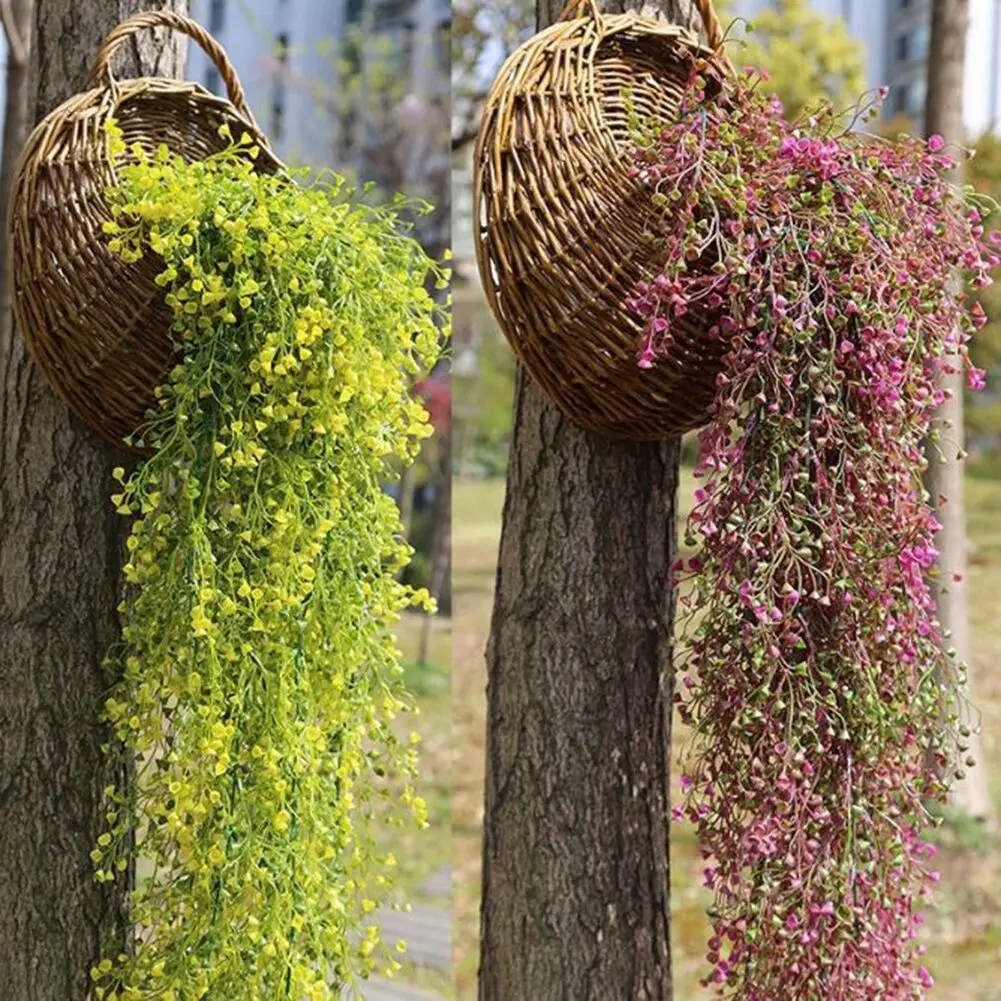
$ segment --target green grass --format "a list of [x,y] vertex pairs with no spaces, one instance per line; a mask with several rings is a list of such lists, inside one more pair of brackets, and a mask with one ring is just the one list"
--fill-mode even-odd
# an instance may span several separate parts
[[[504,488],[503,481],[460,481],[454,486],[453,571],[453,755],[463,766],[455,775],[452,804],[455,878],[455,955],[456,997],[462,1001],[476,998],[480,844],[482,821],[485,669],[483,655],[489,628]],[[939,857],[943,874],[939,909],[931,919],[928,964],[938,983],[929,1001],[1001,1001],[1001,881],[997,841],[956,824]],[[974,699],[983,716],[984,767],[990,771],[992,794],[1001,814],[1001,543],[1001,466],[971,465],[967,479],[967,511],[970,536],[976,548],[971,555],[969,573],[970,616],[973,635]],[[704,971],[702,958],[708,931],[696,840],[690,825],[680,825],[672,831],[672,943],[676,1001],[707,1001],[710,995],[697,984]],[[682,517],[691,508],[694,479],[685,470],[678,494]],[[675,722],[675,752],[685,735]]]
[[[424,899],[420,889],[422,882],[452,861],[451,837],[452,817],[451,786],[451,663],[452,629],[450,619],[439,616],[434,621],[428,661],[422,664],[418,660],[424,616],[415,613],[404,615],[396,630],[403,656],[404,680],[415,705],[416,713],[403,715],[397,722],[399,735],[405,740],[413,730],[421,735],[418,792],[427,802],[429,827],[419,832],[411,825],[402,828],[387,825],[376,830],[377,844],[382,852],[393,852],[398,862],[394,892],[397,901],[412,904],[426,902],[449,910],[450,902],[446,899]],[[403,964],[393,981],[411,985],[449,1001],[454,997],[451,974],[427,969],[408,963],[405,954],[394,956]]]
[[404,681],[407,689],[414,698],[426,706],[435,705],[443,698],[448,698],[451,676],[450,665],[433,662],[421,663],[415,659],[404,661]]
[[450,863],[451,797],[451,622],[440,617],[434,624],[429,661],[423,665],[416,662],[424,616],[408,613],[400,623],[397,632],[404,657],[405,683],[414,700],[417,712],[399,719],[399,733],[406,738],[412,730],[421,735],[419,793],[427,801],[429,827],[422,831],[386,827],[379,832],[380,847],[393,852],[399,862],[398,886],[405,899],[414,902],[418,897],[418,887],[430,875]]

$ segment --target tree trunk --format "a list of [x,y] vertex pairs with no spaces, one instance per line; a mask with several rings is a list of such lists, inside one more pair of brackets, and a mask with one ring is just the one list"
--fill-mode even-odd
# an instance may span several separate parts
[[452,483],[454,471],[452,433],[450,429],[448,434],[443,436],[441,444],[442,450],[437,501],[435,529],[432,549],[433,556],[432,592],[444,614],[451,615],[452,600],[451,583],[451,559]]
[[[442,434],[437,443],[438,452],[434,480],[436,490],[434,521],[431,543],[431,570],[428,588],[438,603],[439,614],[449,614],[451,599],[449,583],[451,560],[451,519],[452,443],[451,434]],[[436,623],[436,616],[425,615],[422,625],[418,662],[422,665],[427,664],[430,658],[432,634]]]
[[[929,443],[926,485],[942,528],[937,537],[940,577],[936,587],[938,614],[942,627],[950,633],[948,643],[956,648],[958,660],[970,665],[971,655],[967,597],[967,540],[964,492],[964,463],[957,457],[964,444],[963,372],[943,377],[943,386],[953,394],[936,412],[933,424],[941,433],[940,441]],[[941,134],[950,142],[963,145],[965,138],[963,119],[963,81],[969,0],[938,0],[932,6],[932,15],[925,125],[926,135]],[[978,734],[971,738],[971,752],[978,762],[953,789],[952,805],[978,820],[993,823],[993,812]]]
[[[106,935],[126,946],[125,881],[99,886],[89,855],[102,828],[102,789],[110,778],[101,747],[110,734],[96,722],[109,680],[100,665],[120,630],[117,614],[123,521],[113,512],[111,469],[124,458],[75,421],[48,387],[7,322],[0,340],[0,830],[0,998],[16,1001],[82,1001],[89,996],[89,970]],[[33,122],[84,85],[100,39],[116,22],[139,9],[164,5],[126,0],[44,0],[34,9],[28,115]],[[180,72],[184,44],[160,32],[141,37],[128,47],[131,70],[166,76]]]
[[[672,677],[669,670],[673,607],[668,571],[675,555],[675,506],[680,440],[654,445],[613,444],[569,424],[519,367],[492,625],[488,651],[486,798],[479,1001],[671,1001],[669,927],[669,780]],[[675,23],[689,23],[690,5],[667,2],[656,6]],[[553,0],[540,0],[538,25],[550,24],[561,10]]]
[[399,482],[399,502],[401,529],[402,536],[409,542],[411,538],[414,505],[416,489],[416,463],[404,467]]

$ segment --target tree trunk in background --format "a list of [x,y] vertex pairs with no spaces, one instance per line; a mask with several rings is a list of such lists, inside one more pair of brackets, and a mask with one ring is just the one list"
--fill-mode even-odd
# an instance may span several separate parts
[[[124,458],[72,419],[44,381],[7,322],[0,340],[0,832],[0,997],[6,1001],[82,1001],[89,996],[89,970],[98,953],[101,936],[113,936],[126,945],[125,884],[98,886],[89,854],[102,828],[102,789],[110,777],[100,746],[110,735],[97,721],[108,679],[100,664],[117,635],[121,541],[126,525],[111,509],[112,468]],[[33,123],[84,84],[99,41],[115,23],[139,9],[165,5],[134,0],[43,0],[34,11],[28,114]],[[183,42],[158,31],[128,44],[129,69],[166,77],[182,71]]]
[[414,504],[416,489],[416,461],[404,467],[399,482],[399,502],[401,529],[402,536],[409,542],[411,537]]
[[[943,385],[953,394],[937,411],[933,425],[941,430],[941,441],[928,443],[929,466],[924,480],[942,528],[936,539],[939,552],[940,583],[936,588],[938,615],[943,628],[952,633],[948,643],[955,647],[959,660],[970,665],[971,653],[967,596],[967,538],[964,493],[964,463],[956,457],[964,445],[964,376],[961,371],[943,378]],[[941,133],[949,143],[963,144],[966,136],[963,121],[963,81],[969,0],[937,0],[932,6],[932,15],[925,128],[927,134]],[[971,752],[978,762],[954,788],[952,798],[953,806],[980,820],[993,823],[993,812],[978,734],[971,739]]]
[[[671,1000],[669,881],[669,781],[672,677],[669,672],[673,609],[668,570],[674,559],[679,439],[652,446],[610,443],[584,432],[563,418],[519,367],[492,626],[488,652],[486,799],[479,1001],[661,1001]],[[689,3],[643,4],[677,23],[691,24]],[[538,25],[552,24],[563,5],[556,0],[539,0]]]
[[444,614],[451,616],[452,602],[451,579],[451,558],[452,486],[454,471],[452,429],[443,437],[435,519],[434,539],[432,545],[433,558],[432,573],[432,582],[433,592]]
[[[451,596],[449,583],[451,560],[451,492],[453,463],[451,434],[441,434],[437,447],[436,468],[433,480],[435,487],[435,500],[434,523],[430,547],[431,563],[428,588],[437,601],[440,615],[450,613]],[[425,615],[422,625],[418,662],[423,665],[430,661],[432,633],[435,627],[437,616]]]

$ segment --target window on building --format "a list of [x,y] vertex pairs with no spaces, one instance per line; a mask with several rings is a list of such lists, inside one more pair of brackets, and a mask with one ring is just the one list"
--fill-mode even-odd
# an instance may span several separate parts
[[908,87],[904,84],[893,86],[889,96],[889,109],[891,115],[899,115],[907,113],[907,97]]
[[[449,66],[451,51],[451,18],[442,21],[439,25],[435,37],[434,53],[435,65],[440,68]],[[442,77],[445,81],[445,93],[448,93],[448,86],[447,77]]]
[[900,34],[894,39],[894,57],[896,62],[901,63],[925,59],[928,54],[930,32],[928,23],[920,23],[910,30]]
[[397,53],[401,70],[405,72],[413,67],[414,61],[416,26],[414,22],[406,20],[401,25],[396,39]]
[[923,76],[913,81],[912,81],[908,88],[908,114],[919,118],[924,115],[927,90],[927,79]]
[[355,24],[361,21],[365,4],[365,0],[347,0],[345,15],[346,24]]
[[891,88],[889,103],[889,112],[891,116],[898,115],[904,115],[910,118],[920,120],[924,113],[927,83],[926,79],[923,75],[900,83]]
[[205,74],[204,83],[207,90],[214,94],[221,94],[221,81],[220,72],[214,64],[207,67]]
[[288,33],[281,33],[276,36],[275,46],[277,63],[271,113],[271,124],[270,131],[273,138],[277,142],[283,138],[284,131],[286,88],[289,54],[290,39]]
[[225,0],[211,0],[209,16],[209,31],[213,34],[218,34],[222,32],[225,20]]

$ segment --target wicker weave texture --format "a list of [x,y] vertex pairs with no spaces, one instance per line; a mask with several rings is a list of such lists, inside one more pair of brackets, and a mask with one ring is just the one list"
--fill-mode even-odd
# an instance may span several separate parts
[[636,364],[643,325],[624,305],[635,282],[652,279],[662,268],[653,236],[656,217],[647,184],[629,176],[630,109],[644,119],[673,120],[693,58],[713,57],[720,68],[731,69],[723,53],[719,23],[708,2],[698,0],[712,48],[706,48],[688,30],[637,14],[600,15],[591,1],[571,4],[563,19],[527,41],[503,66],[489,94],[474,153],[474,201],[478,214],[476,247],[480,274],[490,306],[519,360],[559,408],[575,423],[611,439],[653,441],[702,425],[713,396],[723,345],[706,337],[707,319],[692,312],[676,330],[671,354],[646,371]]
[[[171,314],[154,279],[163,264],[151,254],[129,265],[110,251],[102,226],[111,217],[104,192],[116,181],[104,125],[111,116],[117,120],[129,145],[138,143],[150,153],[163,144],[189,161],[203,158],[227,145],[217,132],[226,123],[236,138],[247,132],[261,149],[259,170],[281,170],[250,112],[234,70],[220,46],[195,22],[169,11],[138,14],[115,28],[102,43],[91,77],[92,89],[73,97],[49,114],[29,137],[17,167],[11,193],[9,242],[16,323],[31,355],[51,385],[79,417],[104,438],[119,445],[140,426],[147,411],[155,404],[154,389],[164,381],[176,359],[170,336]],[[216,97],[195,83],[155,78],[116,81],[110,69],[113,53],[133,32],[160,26],[187,33],[210,54],[228,88],[229,100]]]

